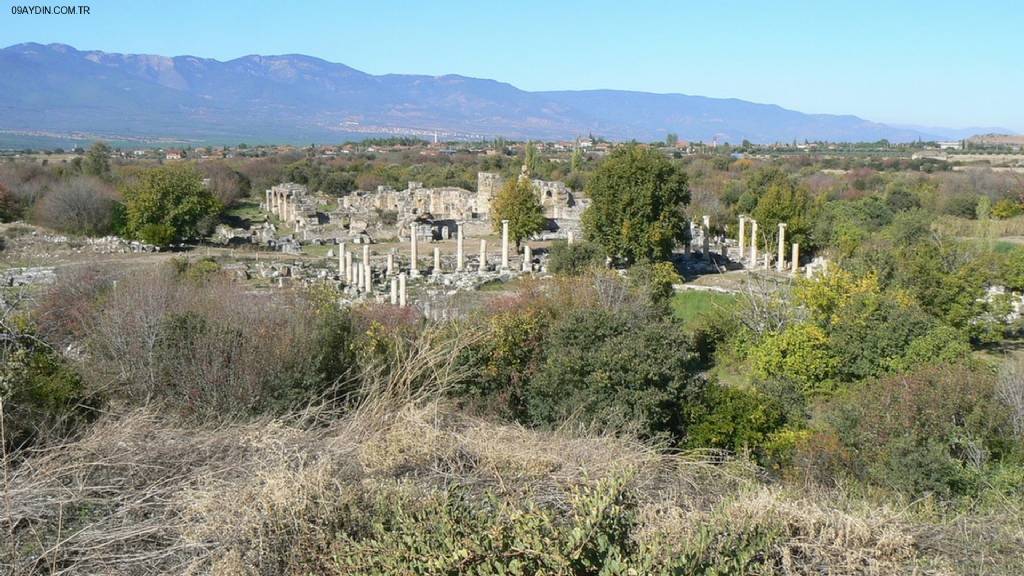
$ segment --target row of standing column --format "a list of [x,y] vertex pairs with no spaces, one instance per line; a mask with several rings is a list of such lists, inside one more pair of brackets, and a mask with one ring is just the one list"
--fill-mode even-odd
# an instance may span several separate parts
[[[750,239],[749,262],[752,269],[758,266],[758,244],[757,240],[758,224],[757,220],[741,215],[739,219],[738,248],[739,252],[738,257],[739,261],[743,261],[745,255],[746,225],[749,221],[751,230]],[[785,269],[785,243],[787,223],[779,223],[777,241],[778,241],[776,263],[776,270],[782,273]],[[795,275],[799,268],[799,243],[793,243],[791,250],[791,273]],[[769,255],[765,253],[764,268],[768,268]]]
[[[339,275],[346,285],[355,287],[357,291],[372,292],[373,271],[369,260],[369,245],[363,245],[361,262],[355,262],[353,255],[342,243],[339,247],[338,259]],[[403,272],[395,276],[395,260],[393,254],[388,254],[385,276],[391,278],[391,300],[393,304],[405,305],[405,287],[407,275]],[[418,246],[417,227],[414,222],[410,227],[410,261],[408,277],[413,278],[420,276],[418,265]],[[459,226],[457,230],[456,259],[456,271],[464,271],[466,266],[465,238],[463,227]],[[509,221],[502,220],[502,241],[501,268],[506,271],[509,267]],[[487,239],[480,239],[479,273],[485,272],[487,264]],[[526,245],[524,251],[523,272],[532,271],[532,249]],[[433,274],[441,274],[441,263],[440,248],[433,247]]]

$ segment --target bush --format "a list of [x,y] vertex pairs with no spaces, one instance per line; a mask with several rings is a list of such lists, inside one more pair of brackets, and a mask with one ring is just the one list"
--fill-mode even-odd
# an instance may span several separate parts
[[716,448],[729,450],[735,453],[752,453],[760,462],[764,463],[772,436],[786,424],[785,412],[777,402],[755,390],[734,388],[717,385],[709,385],[704,400],[704,410],[694,417],[694,421],[688,430],[686,445],[692,448]]
[[36,205],[34,209],[35,219],[42,225],[67,233],[98,236],[110,233],[113,229],[115,209],[117,205],[112,188],[101,180],[89,178],[74,178],[55,187],[44,196]]
[[178,166],[167,166],[146,170],[134,181],[125,186],[122,193],[125,201],[127,231],[151,244],[164,245],[180,240],[194,237],[199,234],[201,221],[206,217],[216,215],[222,207],[203,183],[200,175],[192,166],[182,165]]
[[977,218],[978,197],[974,195],[960,195],[952,197],[948,200],[943,208],[942,213],[948,215],[972,220]]
[[239,292],[231,282],[215,272],[192,273],[206,266],[201,263],[185,268],[183,275],[173,268],[130,275],[120,280],[114,289],[101,295],[96,311],[88,321],[84,372],[93,386],[112,387],[120,401],[135,405],[157,401],[186,417],[218,420],[264,413],[279,413],[299,407],[325,393],[342,392],[335,388],[350,373],[353,352],[351,321],[333,302],[326,306],[300,294],[291,300],[274,301],[262,295]]
[[681,327],[670,321],[643,322],[624,314],[599,308],[573,310],[554,323],[543,345],[544,361],[527,385],[525,403],[529,421],[535,425],[556,426],[573,417],[606,428],[633,429],[647,437],[668,435],[677,439],[684,438],[692,409],[700,403],[706,385],[697,375],[699,361]]
[[570,245],[567,241],[559,240],[551,244],[547,267],[549,272],[557,274],[579,275],[589,269],[604,266],[606,257],[604,252],[600,245],[590,242],[578,242]]
[[638,548],[633,533],[638,523],[638,506],[622,481],[609,481],[590,488],[577,489],[572,493],[564,511],[490,496],[484,499],[473,498],[456,487],[427,494],[418,494],[399,489],[384,491],[348,520],[349,530],[342,532],[333,544],[335,568],[339,573],[524,575],[537,574],[626,574],[628,566],[637,561]]
[[[23,325],[15,333],[6,335],[0,348],[0,361],[3,367],[3,373],[0,379],[0,402],[4,408],[1,413],[5,444],[0,449],[9,452],[41,440],[61,438],[74,431],[93,416],[97,400],[86,396],[80,377],[65,361]],[[11,325],[24,324],[24,320],[15,320]]]
[[[837,443],[831,452],[844,454],[843,458],[832,458],[833,463],[851,476],[913,496],[929,493],[950,497],[973,493],[988,464],[1015,457],[1018,447],[1012,436],[1012,425],[1007,407],[997,399],[993,375],[966,367],[927,367],[914,373],[869,381],[834,398],[824,413],[819,434],[835,436]],[[815,461],[818,457],[805,455],[805,461]]]
[[813,396],[833,391],[840,366],[839,361],[830,347],[826,333],[820,327],[807,323],[803,323],[788,327],[778,334],[767,335],[751,352],[755,376],[774,381],[792,382],[805,396]]
[[671,262],[658,262],[656,263],[643,263],[632,266],[629,271],[629,277],[633,285],[653,303],[658,306],[667,306],[668,300],[674,295],[674,285],[684,282]]

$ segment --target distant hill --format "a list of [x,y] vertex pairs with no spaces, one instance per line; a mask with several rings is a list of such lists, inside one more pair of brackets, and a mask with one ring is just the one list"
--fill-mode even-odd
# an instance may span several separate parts
[[567,139],[591,133],[614,139],[662,140],[671,131],[683,139],[737,143],[745,139],[761,143],[811,140],[854,141],[939,139],[943,136],[919,129],[890,126],[847,115],[805,114],[775,106],[732,99],[610,90],[527,92],[503,82],[459,76],[371,75],[349,67],[304,55],[248,56],[224,62],[191,56],[172,57],[81,51],[66,45],[27,43],[0,49],[0,130],[27,133],[83,133],[117,139],[156,137],[217,141],[272,140],[303,142],[339,141],[354,133],[439,135],[443,138],[481,138],[499,135],[515,138]]

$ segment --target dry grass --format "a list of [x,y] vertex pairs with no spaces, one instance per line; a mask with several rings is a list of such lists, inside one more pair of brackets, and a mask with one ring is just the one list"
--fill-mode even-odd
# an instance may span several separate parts
[[488,492],[512,502],[528,500],[558,510],[566,507],[573,489],[612,477],[626,477],[639,505],[639,545],[660,547],[664,554],[682,554],[708,535],[729,545],[723,534],[768,532],[773,537],[763,550],[766,574],[1012,574],[1024,571],[1024,534],[1020,503],[1005,502],[989,515],[952,516],[920,506],[875,504],[835,492],[767,483],[753,466],[712,452],[674,453],[630,439],[571,425],[556,431],[538,431],[471,418],[438,400],[447,383],[459,379],[451,337],[428,331],[422,338],[398,350],[394,362],[404,370],[368,365],[363,375],[372,390],[358,408],[342,416],[313,409],[287,418],[202,427],[187,425],[149,409],[105,416],[78,440],[5,459],[0,497],[0,572],[15,574],[190,574],[253,575],[338,573],[331,559],[339,532],[356,530],[360,512],[396,491],[417,495],[456,486],[478,496]]
[[[430,490],[454,484],[513,498],[528,497],[557,507],[570,488],[630,469],[641,504],[641,539],[691,543],[702,527],[767,527],[782,534],[771,552],[784,574],[889,574],[911,572],[942,574],[961,573],[956,555],[963,552],[969,532],[961,523],[925,523],[907,511],[809,490],[800,492],[759,482],[753,469],[712,454],[669,454],[627,439],[566,431],[542,432],[497,425],[458,415],[434,402],[411,402],[393,411],[367,410],[325,426],[307,426],[298,421],[267,421],[205,429],[182,428],[148,411],[107,417],[79,441],[29,455],[9,472],[3,528],[10,536],[0,559],[10,573],[97,574],[164,574],[169,573],[260,574],[288,573],[300,565],[313,572],[328,569],[326,554],[343,508],[355,506],[378,486],[395,482]],[[989,535],[1013,543],[1013,534]]]

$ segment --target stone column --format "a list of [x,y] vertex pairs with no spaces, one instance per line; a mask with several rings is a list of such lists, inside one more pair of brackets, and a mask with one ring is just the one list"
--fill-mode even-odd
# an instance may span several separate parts
[[398,278],[392,275],[390,282],[390,304],[395,306],[398,302]]
[[783,223],[779,223],[778,228],[778,240],[776,270],[777,272],[781,272],[784,270],[785,260],[784,261],[785,233],[787,224]]
[[417,226],[415,222],[410,225],[411,234],[410,245],[411,259],[409,276],[414,277],[418,276],[417,260],[418,256],[417,251]]
[[523,272],[532,272],[532,248],[528,245],[524,245],[524,255],[522,269]]
[[390,253],[387,255],[386,272],[386,276],[391,278],[394,274],[394,255]]
[[345,249],[345,280],[347,285],[353,284],[353,266],[352,253]]
[[766,272],[769,268],[770,262],[770,255],[766,253],[763,257],[764,263],[764,269]]
[[479,272],[483,274],[486,270],[487,261],[486,260],[486,239],[481,239],[480,244]]
[[369,293],[372,292],[373,286],[373,279],[372,268],[369,260],[364,261],[364,287],[365,291]]
[[369,245],[365,244],[362,247],[362,261],[368,266],[370,262]]
[[440,251],[439,247],[433,247],[433,267],[432,274],[437,275],[441,274],[441,266]]
[[752,219],[751,221],[751,233],[750,260],[752,269],[756,268],[758,263],[757,260],[757,221]]
[[406,273],[399,273],[398,278],[398,288],[399,292],[398,296],[399,302],[399,306],[405,307],[407,303],[406,278]]
[[704,261],[711,261],[710,250],[710,216],[704,215],[702,218],[702,246]]
[[464,271],[464,239],[463,222],[458,222],[457,227],[456,268],[457,271]]
[[574,243],[574,232],[571,230],[567,232],[567,241],[568,245],[573,245]]
[[501,220],[502,227],[501,238],[501,269],[506,271],[509,267],[509,220]]
[[745,226],[747,218],[743,215],[739,215],[738,251],[738,261],[742,262],[745,250]]
[[339,271],[338,269],[339,278],[344,279],[345,269],[345,253],[347,249],[345,243],[343,242],[339,244],[338,253],[338,263]]
[[362,290],[363,285],[362,276],[363,267],[361,262],[355,262],[353,266],[353,283],[355,287],[357,292]]
[[799,262],[799,244],[797,243],[792,244],[791,265],[791,272],[794,277],[798,274]]
[[265,209],[268,213],[269,212],[271,211],[271,192],[268,188],[265,193]]

